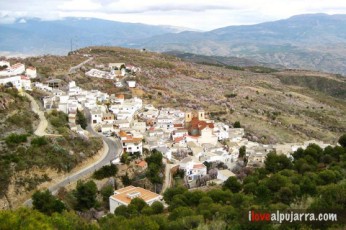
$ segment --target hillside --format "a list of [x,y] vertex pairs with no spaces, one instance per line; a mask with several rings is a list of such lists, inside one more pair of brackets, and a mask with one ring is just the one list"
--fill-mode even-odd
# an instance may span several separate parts
[[50,122],[49,131],[61,135],[43,137],[39,137],[33,134],[39,123],[37,114],[32,112],[29,99],[23,96],[15,89],[0,87],[0,166],[1,170],[0,177],[0,207],[5,209],[16,207],[22,204],[34,190],[40,186],[47,186],[50,182],[58,179],[63,175],[70,172],[95,155],[102,146],[102,141],[97,138],[84,139],[69,131],[66,115],[59,113],[53,113],[47,116]]
[[165,34],[156,36],[140,42],[138,47],[144,47],[158,51],[168,51],[175,50],[179,51],[205,55],[228,56],[233,56],[250,59],[259,62],[282,65],[288,68],[295,68],[326,71],[335,73],[346,74],[345,55],[345,47],[346,15],[311,14],[294,16],[288,19],[246,26],[230,26],[206,32],[184,32],[177,34]]
[[[232,68],[199,64],[184,61],[176,57],[154,53],[114,47],[91,47],[77,51],[80,54],[75,54],[68,57],[59,57],[59,64],[53,61],[55,56],[50,56],[51,64],[43,63],[41,58],[35,58],[27,59],[40,70],[44,68],[50,68],[45,76],[58,77],[65,81],[74,80],[82,87],[86,89],[97,89],[109,93],[125,93],[125,95],[137,95],[143,98],[147,103],[151,103],[157,106],[166,106],[187,108],[204,108],[213,119],[225,121],[230,124],[239,120],[251,139],[266,143],[291,142],[315,138],[333,143],[346,129],[345,79],[332,74],[318,72],[291,70],[278,70],[262,67]],[[142,71],[137,74],[136,78],[139,83],[138,89],[116,88],[110,80],[103,80],[85,77],[84,72],[96,65],[109,63],[112,62],[123,62],[140,67]],[[77,59],[85,54],[93,55],[94,59],[76,73],[68,76],[61,75],[62,68],[57,75],[54,71],[56,66],[65,67],[66,73],[69,67],[68,60]],[[40,81],[45,81],[48,77],[42,77]]]

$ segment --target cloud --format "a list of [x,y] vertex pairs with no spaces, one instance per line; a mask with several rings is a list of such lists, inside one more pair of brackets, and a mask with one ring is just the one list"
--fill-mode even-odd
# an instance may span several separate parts
[[261,23],[265,21],[283,19],[297,14],[316,13],[327,13],[332,14],[339,13],[346,13],[346,1],[342,0],[252,0],[174,0],[148,0],[144,1],[132,0],[47,0],[43,1],[37,0],[2,1],[0,12],[0,23],[11,23],[21,18],[30,17],[38,17],[45,20],[59,19],[65,17],[95,17],[104,19],[152,24],[161,24],[177,26],[190,27],[201,29],[212,29],[224,26],[233,25]]
[[102,5],[101,4],[94,1],[88,0],[74,0],[70,1],[66,1],[62,4],[57,7],[58,10],[65,11],[77,11],[75,10],[82,11],[87,11],[100,10],[102,9]]

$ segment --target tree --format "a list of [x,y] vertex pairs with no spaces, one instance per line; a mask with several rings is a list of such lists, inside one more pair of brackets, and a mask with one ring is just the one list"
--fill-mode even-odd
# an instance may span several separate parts
[[229,177],[224,183],[223,187],[224,189],[228,189],[232,191],[234,193],[236,193],[240,191],[242,187],[242,186],[237,180],[237,178],[232,176],[233,177]]
[[135,197],[137,198],[133,198],[128,206],[129,209],[133,208],[139,213],[141,213],[142,209],[147,206],[149,205],[141,198]]
[[121,178],[123,185],[126,186],[131,185],[132,181],[129,177],[127,171],[126,174],[123,176]]
[[153,213],[154,214],[159,214],[163,212],[164,208],[163,204],[161,202],[157,201],[155,201],[151,206]]
[[338,142],[342,147],[346,148],[346,134],[344,134],[339,138]]
[[239,158],[244,158],[244,157],[246,154],[246,146],[241,146],[239,149]]
[[280,188],[280,189],[278,193],[278,197],[279,201],[281,201],[283,203],[288,205],[293,201],[294,195],[291,189],[287,187],[284,187]]
[[102,196],[103,200],[104,203],[106,207],[109,207],[109,198],[112,194],[113,196],[114,190],[112,185],[107,185],[103,187],[100,192]]
[[60,201],[60,200],[53,196],[49,190],[44,190],[46,191],[37,191],[33,194],[32,198],[33,202],[33,207],[39,211],[45,214],[51,215],[55,212],[61,213],[62,211],[66,209],[64,203]]
[[284,155],[278,155],[274,152],[270,152],[269,154],[268,152],[265,162],[265,168],[270,172],[274,173],[284,169],[288,169],[292,168],[292,162]]
[[77,183],[76,189],[75,191],[75,195],[77,199],[77,208],[78,210],[82,210],[89,209],[95,206],[96,202],[97,187],[94,181],[83,182],[79,180]]
[[117,207],[114,212],[115,215],[120,216],[129,217],[128,208],[128,207],[124,205],[121,205]]
[[80,112],[77,108],[76,123],[80,125],[82,125],[80,126],[84,129],[86,129],[87,125],[87,120],[83,112]]
[[236,128],[241,128],[241,125],[239,121],[238,121],[234,122],[234,123],[233,127]]
[[166,203],[170,204],[170,203],[173,199],[173,197],[179,194],[182,194],[188,190],[184,187],[180,186],[179,187],[175,187],[169,188],[164,192],[163,197]]
[[125,164],[129,164],[130,162],[130,158],[128,154],[128,152],[127,154],[126,152],[122,154],[120,160],[121,163]]

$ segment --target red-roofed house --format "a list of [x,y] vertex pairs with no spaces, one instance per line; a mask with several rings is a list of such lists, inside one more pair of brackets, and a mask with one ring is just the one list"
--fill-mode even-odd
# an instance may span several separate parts
[[142,199],[149,205],[156,201],[160,201],[161,203],[162,197],[161,195],[160,195],[140,187],[129,186],[124,188],[116,190],[114,193],[114,195],[110,196],[109,200],[110,202],[110,213],[114,213],[114,210],[121,205],[125,205],[126,206],[130,204],[132,199],[138,197]]
[[141,155],[142,153],[142,138],[134,138],[132,134],[131,133],[127,133],[124,131],[120,131],[118,134],[121,140],[124,152],[130,153],[132,154],[136,152],[139,152]]

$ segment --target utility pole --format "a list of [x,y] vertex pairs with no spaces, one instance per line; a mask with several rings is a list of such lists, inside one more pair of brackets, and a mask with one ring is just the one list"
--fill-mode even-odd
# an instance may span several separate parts
[[72,38],[70,40],[70,45],[71,53],[73,49]]

